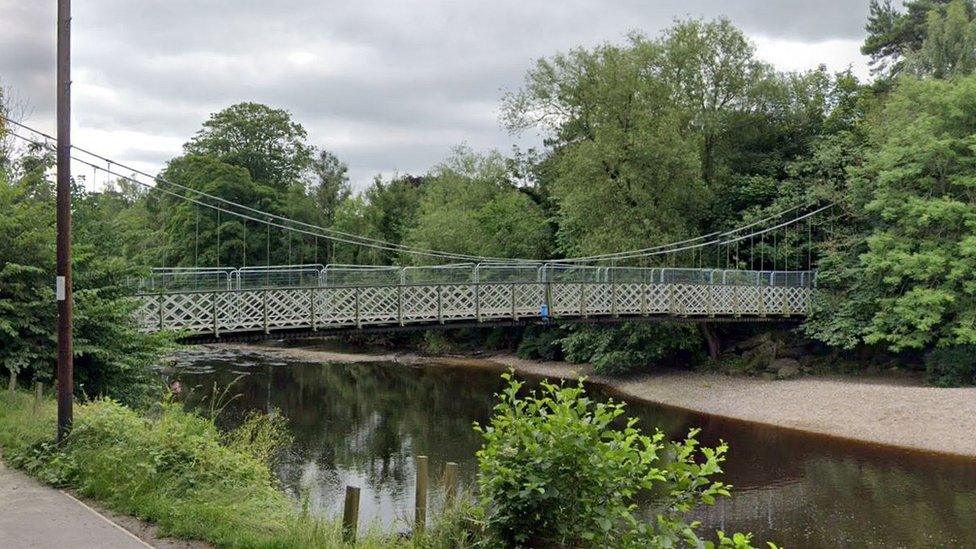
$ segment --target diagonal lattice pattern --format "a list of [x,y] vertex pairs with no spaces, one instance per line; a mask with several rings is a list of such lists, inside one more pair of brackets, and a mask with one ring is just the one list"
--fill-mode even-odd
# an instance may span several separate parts
[[696,317],[723,316],[735,317],[800,316],[807,314],[813,290],[807,287],[709,284],[695,283],[520,282],[516,283],[459,283],[346,287],[287,288],[159,293],[139,296],[134,318],[145,332],[168,330],[190,335],[221,334],[297,329],[476,320],[540,318],[545,305],[553,317],[663,315]]

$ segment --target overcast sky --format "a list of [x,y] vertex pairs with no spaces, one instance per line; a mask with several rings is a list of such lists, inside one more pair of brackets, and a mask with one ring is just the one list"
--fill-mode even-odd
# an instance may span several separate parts
[[[362,188],[378,173],[421,173],[445,157],[454,145],[465,142],[477,150],[497,149],[508,153],[513,143],[535,144],[538,136],[513,137],[498,126],[498,101],[503,91],[517,88],[533,60],[578,46],[618,40],[634,29],[653,35],[677,18],[727,16],[754,40],[760,56],[784,70],[810,69],[822,62],[835,71],[852,66],[858,75],[867,75],[866,60],[858,53],[869,0],[738,0],[548,1],[354,0],[92,0],[73,3],[73,142],[153,173],[175,155],[211,113],[241,100],[255,101],[286,109],[308,129],[310,143],[330,149],[348,163],[355,187]],[[55,0],[0,0],[0,82],[31,107],[26,122],[46,130],[54,130]]]

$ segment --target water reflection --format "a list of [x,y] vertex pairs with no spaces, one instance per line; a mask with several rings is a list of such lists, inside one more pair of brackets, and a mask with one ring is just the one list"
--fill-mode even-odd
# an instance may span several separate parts
[[[199,387],[188,399],[196,402],[215,383],[223,386],[245,373],[232,392],[241,394],[229,406],[222,420],[231,425],[250,409],[277,409],[289,419],[295,441],[276,471],[285,489],[297,497],[306,497],[315,511],[338,514],[345,484],[362,486],[361,516],[394,528],[407,529],[413,494],[413,455],[430,455],[431,475],[436,477],[446,461],[460,462],[462,479],[472,483],[475,472],[474,453],[481,444],[471,422],[487,420],[493,405],[493,395],[502,385],[497,373],[447,366],[415,367],[399,364],[308,364],[274,359],[265,354],[201,347],[180,356],[176,373],[185,385]],[[951,459],[852,443],[746,423],[729,421],[662,407],[632,404],[628,408],[646,426],[655,425],[676,438],[693,426],[702,427],[701,441],[712,445],[723,439],[732,445],[725,480],[735,485],[734,498],[694,513],[709,528],[755,532],[758,539],[768,539],[789,547],[976,547],[976,461]],[[434,507],[441,495],[433,490]]]

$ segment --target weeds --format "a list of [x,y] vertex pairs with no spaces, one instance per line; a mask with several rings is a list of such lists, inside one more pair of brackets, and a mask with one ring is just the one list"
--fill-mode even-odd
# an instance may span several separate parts
[[[33,398],[25,393],[8,394],[5,390],[0,398],[0,444],[9,463],[50,484],[72,488],[80,494],[99,501],[115,511],[157,523],[162,535],[206,541],[222,547],[288,548],[325,547],[459,547],[464,545],[440,542],[433,532],[461,536],[446,526],[432,526],[430,536],[410,542],[366,527],[355,544],[343,543],[341,527],[337,521],[311,516],[276,486],[269,464],[287,438],[281,416],[252,414],[236,429],[222,434],[212,418],[188,412],[172,401],[163,401],[149,417],[109,399],[98,399],[77,405],[73,430],[59,449],[53,441],[56,414],[54,400],[45,399],[35,413]],[[226,390],[217,401],[226,402]]]

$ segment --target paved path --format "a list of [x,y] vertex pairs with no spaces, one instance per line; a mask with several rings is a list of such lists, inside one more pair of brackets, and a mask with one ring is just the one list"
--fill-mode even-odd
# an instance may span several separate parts
[[36,548],[41,549],[145,549],[151,546],[78,500],[59,490],[42,485],[19,471],[11,470],[0,461],[0,546],[4,549]]

